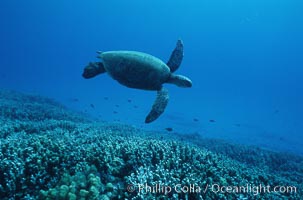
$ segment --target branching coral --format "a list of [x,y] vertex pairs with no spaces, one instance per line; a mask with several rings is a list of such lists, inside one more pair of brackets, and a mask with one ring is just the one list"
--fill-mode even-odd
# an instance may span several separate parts
[[[193,184],[200,187],[213,184],[226,185],[243,185],[247,184],[258,185],[292,185],[298,188],[297,193],[287,193],[283,194],[271,193],[260,194],[257,199],[302,199],[301,179],[303,174],[301,157],[287,157],[292,160],[287,161],[284,154],[274,153],[253,149],[244,152],[251,152],[249,159],[254,158],[251,166],[248,160],[242,159],[236,153],[236,147],[222,144],[221,150],[215,143],[207,143],[196,135],[194,141],[187,140],[177,135],[167,135],[167,133],[149,132],[120,124],[93,122],[83,119],[79,115],[71,114],[67,111],[61,117],[62,108],[51,101],[44,100],[37,97],[28,97],[12,93],[2,98],[0,93],[0,101],[4,103],[0,110],[0,198],[5,200],[12,199],[104,199],[209,199],[246,199],[257,198],[252,194],[201,192],[194,192],[190,193],[185,191],[146,192],[137,189],[142,185],[155,186],[155,185],[185,188]],[[270,171],[274,167],[255,155],[256,151],[263,154],[262,158],[273,161],[282,157],[284,173]],[[18,102],[23,100],[28,103],[36,104],[23,107]],[[130,184],[137,188],[132,192],[127,190]],[[5,98],[12,94],[17,95],[13,98]],[[19,114],[23,116],[32,116],[21,119]],[[43,113],[51,109],[51,113]],[[5,100],[10,102],[5,104]]]

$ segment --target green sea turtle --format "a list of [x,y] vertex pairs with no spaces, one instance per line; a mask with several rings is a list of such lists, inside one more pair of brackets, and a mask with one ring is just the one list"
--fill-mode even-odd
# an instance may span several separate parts
[[162,85],[165,83],[171,83],[181,87],[191,87],[192,83],[190,79],[184,76],[173,74],[179,67],[183,58],[183,44],[181,40],[178,40],[175,48],[171,55],[169,60],[166,64],[159,59],[151,55],[145,53],[133,51],[119,51],[97,52],[101,62],[90,62],[84,69],[82,76],[87,79],[94,77],[99,74],[107,72],[110,76],[121,84],[131,88],[157,91],[157,96],[150,112],[145,119],[145,123],[149,123],[157,119],[164,111],[169,99],[168,92]]

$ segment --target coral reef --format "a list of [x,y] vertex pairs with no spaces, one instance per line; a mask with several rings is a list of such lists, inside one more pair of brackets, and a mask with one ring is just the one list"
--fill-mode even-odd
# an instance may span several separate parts
[[17,120],[25,121],[29,121],[33,122],[49,120],[51,119],[78,122],[89,121],[89,119],[83,115],[71,111],[61,104],[52,99],[39,96],[22,94],[14,91],[6,90],[0,90],[0,116],[5,117],[6,121],[7,120],[19,121]]
[[99,199],[100,191],[104,192],[103,186],[100,180],[99,176],[95,175],[95,173],[97,174],[96,168],[93,166],[91,167],[87,167],[84,172],[78,172],[72,176],[70,174],[66,173],[63,174],[61,179],[55,188],[48,189],[48,191],[40,190],[39,199],[56,199],[60,200],[71,199],[69,200],[76,199],[89,199],[87,200]]
[[[253,147],[246,147],[203,138],[198,135],[187,135],[146,131],[127,125],[92,121],[78,113],[74,113],[52,100],[46,98],[31,96],[9,91],[0,91],[0,199],[67,199],[71,200],[114,199],[235,199],[302,199],[303,157],[268,151]],[[249,192],[218,192],[211,190],[213,185],[222,186],[255,186],[259,185],[268,186],[293,186],[297,188],[297,192],[261,192],[257,194],[253,191]]]

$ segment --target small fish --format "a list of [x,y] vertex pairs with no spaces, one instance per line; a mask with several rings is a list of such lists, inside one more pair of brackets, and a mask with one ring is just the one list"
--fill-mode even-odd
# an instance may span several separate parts
[[137,108],[139,107],[136,105],[132,107]]
[[114,115],[115,114],[119,113],[117,111],[113,111]]
[[197,122],[200,121],[196,118],[194,118],[193,121]]
[[71,98],[67,99],[68,101],[73,103],[78,102],[79,102],[79,99],[77,98]]
[[117,103],[115,106],[116,107],[118,107],[116,108],[120,107]]
[[109,98],[108,97],[104,97],[104,100],[108,100]]
[[164,129],[170,132],[173,131],[173,128],[169,127],[166,128]]
[[95,108],[94,104],[90,104],[91,109],[92,108]]
[[130,103],[133,101],[130,99],[126,100]]
[[213,123],[216,122],[215,120],[211,119],[208,121]]

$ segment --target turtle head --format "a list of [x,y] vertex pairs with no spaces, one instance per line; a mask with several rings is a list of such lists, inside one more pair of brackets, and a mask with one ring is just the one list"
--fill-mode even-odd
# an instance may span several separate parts
[[182,75],[179,75],[171,74],[168,80],[167,79],[167,83],[171,83],[177,85],[179,87],[188,88],[192,87],[192,81],[188,78]]
[[92,78],[98,75],[99,74],[104,73],[105,71],[105,69],[102,63],[103,62],[90,62],[84,69],[82,76],[87,79]]

